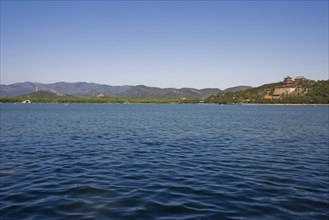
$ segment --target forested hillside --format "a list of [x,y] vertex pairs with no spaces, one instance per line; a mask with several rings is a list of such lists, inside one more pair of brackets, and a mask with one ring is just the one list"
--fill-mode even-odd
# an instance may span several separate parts
[[318,81],[310,80],[305,79],[305,80],[299,82],[295,82],[293,86],[296,91],[289,94],[283,95],[275,99],[273,97],[275,89],[282,87],[285,84],[282,82],[274,83],[262,85],[262,86],[240,91],[235,92],[223,93],[219,93],[215,95],[212,95],[205,99],[206,104],[207,103],[234,104],[235,103],[287,103],[296,104],[311,104],[315,103],[322,104],[329,104],[329,80],[322,80]]

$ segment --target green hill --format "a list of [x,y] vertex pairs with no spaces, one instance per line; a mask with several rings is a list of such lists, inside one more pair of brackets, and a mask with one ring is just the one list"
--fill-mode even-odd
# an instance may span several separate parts
[[62,98],[74,98],[74,96],[66,95],[61,95],[47,91],[36,91],[38,92],[33,92],[25,95],[19,96],[19,97],[27,99],[30,98],[41,98],[39,99],[43,98],[47,99]]
[[287,87],[284,82],[280,82],[262,85],[262,86],[236,92],[220,93],[212,95],[205,99],[205,102],[210,103],[232,104],[239,103],[265,103],[300,104],[329,104],[329,80],[322,80],[318,81],[310,80],[305,79],[305,80],[292,82],[294,83],[288,87],[292,88],[293,92],[285,93],[281,91],[281,95],[279,90],[285,90]]

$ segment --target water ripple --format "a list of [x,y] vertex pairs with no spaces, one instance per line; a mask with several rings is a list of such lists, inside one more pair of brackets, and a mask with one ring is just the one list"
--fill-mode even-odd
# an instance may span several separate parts
[[[328,115],[328,108],[290,107],[191,105],[71,105],[69,109],[59,105],[12,105],[2,104],[1,109],[0,200],[0,219],[260,219],[329,219],[329,186]],[[31,124],[26,118],[34,118]]]

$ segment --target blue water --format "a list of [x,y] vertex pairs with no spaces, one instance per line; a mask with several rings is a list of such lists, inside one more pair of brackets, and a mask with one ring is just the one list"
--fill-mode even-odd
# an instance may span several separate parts
[[67,106],[60,104],[1,104],[0,193],[0,219],[215,219],[329,219],[329,150],[328,141],[329,131],[328,106],[321,107],[305,106],[174,105],[71,104]]

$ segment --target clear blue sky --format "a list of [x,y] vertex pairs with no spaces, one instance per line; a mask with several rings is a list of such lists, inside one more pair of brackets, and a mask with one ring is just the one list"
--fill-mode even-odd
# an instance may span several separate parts
[[26,81],[49,83],[60,81],[75,82],[93,82],[114,85],[143,85],[162,87],[186,87],[205,88],[209,87],[224,89],[231,86],[244,85],[258,86],[267,83],[280,81],[288,74],[294,77],[300,75],[313,79],[328,79],[328,1],[174,1],[20,1],[1,1],[1,84],[7,84]]

